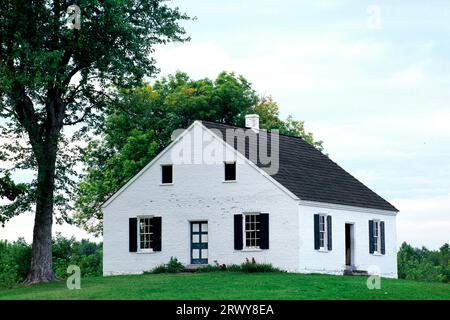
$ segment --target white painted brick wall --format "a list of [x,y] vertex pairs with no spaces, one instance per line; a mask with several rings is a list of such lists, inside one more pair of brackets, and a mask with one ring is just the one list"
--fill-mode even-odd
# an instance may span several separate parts
[[[300,243],[300,257],[299,255],[300,272],[310,273],[315,272],[322,273],[341,274],[345,268],[345,223],[354,223],[354,264],[358,270],[368,270],[372,266],[379,268],[382,276],[385,277],[397,278],[397,260],[396,256],[397,252],[396,241],[396,216],[383,214],[374,213],[368,210],[353,208],[360,211],[345,209],[330,209],[332,208],[300,205],[299,210],[299,215],[300,227],[299,231]],[[328,252],[323,252],[314,250],[314,214],[327,214],[332,216],[332,250]],[[369,230],[368,221],[373,219],[378,219],[385,222],[385,255],[375,255],[369,253]]]
[[[104,208],[104,251],[103,270],[105,275],[142,272],[169,261],[171,256],[177,257],[183,264],[190,264],[190,221],[199,220],[208,221],[209,263],[242,263],[245,259],[254,257],[258,262],[269,262],[282,269],[294,272],[309,272],[342,273],[344,262],[344,222],[355,222],[355,255],[358,268],[364,269],[371,265],[379,265],[384,276],[396,277],[396,245],[395,216],[384,216],[347,210],[327,209],[302,205],[263,176],[254,168],[246,163],[237,161],[237,183],[223,183],[224,175],[223,159],[230,160],[229,155],[219,159],[219,163],[206,165],[198,164],[174,165],[174,185],[161,185],[161,165],[172,163],[171,153],[167,152],[163,155],[117,197]],[[269,225],[270,249],[258,251],[234,251],[234,229],[233,216],[244,212],[260,212],[269,213]],[[128,218],[141,215],[153,215],[162,217],[162,251],[153,253],[130,253],[128,249],[129,243]],[[320,212],[333,215],[333,251],[326,253],[314,251],[313,215]],[[372,217],[386,221],[386,256],[373,256],[368,253],[368,221]],[[223,142],[213,141],[207,148],[211,149],[218,148]]]
[[[218,262],[227,264],[244,262],[246,257],[250,258],[254,257],[258,262],[271,262],[274,266],[291,271],[297,271],[299,255],[298,238],[298,203],[269,181],[250,165],[245,163],[237,163],[237,183],[224,183],[224,163],[208,165],[174,165],[174,185],[160,186],[161,178],[160,165],[171,163],[170,153],[166,153],[104,209],[104,274],[139,273],[151,269],[160,264],[168,262],[171,256],[177,257],[184,264],[190,264],[190,220],[208,220],[209,238],[209,263]],[[269,213],[269,226],[270,248],[266,250],[247,252],[234,250],[234,215],[242,212],[262,212]],[[153,215],[162,217],[162,251],[154,253],[129,253],[128,218],[138,215]]]

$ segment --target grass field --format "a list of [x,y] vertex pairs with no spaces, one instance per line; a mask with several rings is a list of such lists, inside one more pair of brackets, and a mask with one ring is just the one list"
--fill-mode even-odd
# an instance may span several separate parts
[[235,272],[214,272],[210,273],[180,274],[157,274],[105,277],[81,279],[81,290],[68,290],[64,281],[31,286],[21,286],[17,288],[0,290],[0,299],[450,299],[450,284],[432,283],[387,279],[381,279],[381,290],[369,290],[366,285],[367,277],[351,277],[320,275],[310,275],[279,273],[258,273],[252,274]]

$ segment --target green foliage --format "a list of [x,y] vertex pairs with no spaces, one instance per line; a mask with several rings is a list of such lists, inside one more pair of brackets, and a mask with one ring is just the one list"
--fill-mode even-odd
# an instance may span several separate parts
[[398,274],[399,278],[404,279],[423,281],[436,281],[448,283],[450,282],[450,248],[449,244],[444,244],[439,250],[435,251],[429,250],[425,247],[419,248],[414,248],[405,242],[401,246],[397,256],[398,258]]
[[[97,276],[102,275],[102,244],[98,244],[85,240],[77,241],[73,238],[65,238],[58,234],[53,240],[53,256],[54,264],[53,266],[55,274],[61,278],[67,277],[67,267],[70,265],[77,265],[80,267],[82,276]],[[0,241],[0,287],[12,287],[24,281],[29,271],[31,258],[31,246],[23,239],[19,238],[16,242],[10,243],[4,241]]]
[[229,123],[242,126],[245,121],[245,115],[257,112],[261,117],[261,128],[278,129],[283,134],[301,136],[321,151],[323,142],[313,140],[312,134],[304,132],[303,122],[294,120],[290,116],[286,121],[280,120],[277,104],[271,98],[259,98],[246,79],[233,73],[222,72],[214,79],[193,80],[186,73],[178,72],[150,85],[121,90],[117,101],[110,107],[104,124],[98,128],[101,138],[90,142],[82,157],[86,171],[78,186],[78,191],[75,196],[75,222],[86,230],[97,235],[102,233],[102,216],[101,205],[170,143],[173,131],[180,128],[185,128],[195,120],[205,120]]
[[[15,184],[14,182],[11,178],[11,174],[7,171],[4,176],[0,178],[0,198],[3,197],[7,198],[9,200],[14,201],[15,199],[26,191],[26,185],[24,184]],[[0,172],[2,171],[0,168]]]
[[240,267],[242,272],[250,273],[259,272],[278,272],[282,271],[278,269],[273,267],[272,264],[262,263],[257,263],[253,258],[250,262],[247,258],[247,262],[242,263]]
[[157,266],[150,271],[144,271],[144,274],[156,274],[167,273],[167,268],[165,264],[160,264],[162,265]]
[[215,272],[224,271],[226,270],[226,266],[212,265],[208,264],[208,265],[201,267],[196,270],[196,272],[202,273],[207,272]]
[[67,267],[70,265],[76,265],[80,267],[82,277],[83,276],[97,276],[102,275],[102,244],[93,243],[85,239],[77,241],[73,238],[68,239],[58,234],[53,242],[53,250],[54,268],[55,274],[61,278],[67,277]]
[[[253,257],[252,260],[246,259],[246,261],[240,265],[236,264],[232,264],[228,265],[215,263],[215,265],[209,265],[200,267],[195,271],[200,273],[225,271],[232,272],[256,273],[265,272],[281,272],[281,270],[272,266],[272,264],[261,263],[257,263]],[[179,262],[176,257],[171,257],[169,262],[165,264],[160,265],[154,268],[150,271],[144,273],[147,274],[175,273],[183,271],[185,269],[182,263]]]
[[237,264],[232,264],[228,265],[215,263],[215,265],[208,265],[200,268],[196,271],[201,273],[206,272],[216,272],[220,271],[237,272],[251,273],[272,272],[281,272],[281,270],[272,266],[272,264],[264,263],[257,263],[253,257],[251,260],[248,259],[243,263],[239,265]]
[[146,273],[150,273],[155,274],[166,273],[178,273],[184,270],[184,267],[182,263],[178,261],[179,260],[175,257],[171,257],[168,263],[160,265],[154,268],[149,272]]
[[183,264],[182,263],[178,261],[176,257],[171,257],[169,262],[167,264],[167,272],[170,273],[176,273],[181,272],[184,268]]
[[20,238],[16,242],[10,243],[0,240],[0,287],[11,287],[24,280],[29,271],[31,256],[31,247],[26,243],[24,239]]
[[[3,176],[4,177],[0,177],[0,199],[5,198],[12,202],[8,204],[1,206],[4,209],[0,209],[0,223],[2,227],[4,224],[13,214],[21,204],[26,197],[29,190],[29,185],[22,183],[16,184],[11,177],[11,173],[0,168],[0,173],[5,172]],[[0,162],[2,159],[0,156]],[[24,206],[28,207],[27,205]],[[2,211],[3,210],[3,215]]]

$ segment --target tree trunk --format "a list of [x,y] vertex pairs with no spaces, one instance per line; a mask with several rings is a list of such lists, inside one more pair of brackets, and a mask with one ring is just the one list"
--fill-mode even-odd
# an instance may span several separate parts
[[54,154],[48,155],[38,167],[38,178],[35,221],[33,235],[31,267],[26,282],[29,284],[45,282],[56,280],[53,270],[52,251],[52,229],[53,217],[54,189],[56,152],[55,150]]
[[47,100],[45,104],[45,110],[46,116],[40,124],[32,100],[27,96],[25,88],[17,81],[13,84],[14,92],[13,98],[16,102],[15,109],[19,121],[28,134],[34,158],[37,164],[36,207],[32,249],[31,266],[29,273],[25,282],[30,284],[34,283],[47,282],[56,279],[53,271],[52,250],[52,231],[55,183],[56,171],[56,161],[58,149],[58,143],[65,114],[65,105],[61,98],[61,92],[57,88],[49,87],[47,94]]

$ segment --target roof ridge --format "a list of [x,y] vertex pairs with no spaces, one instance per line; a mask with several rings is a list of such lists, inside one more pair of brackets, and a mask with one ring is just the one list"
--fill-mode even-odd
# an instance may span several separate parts
[[[197,121],[205,122],[222,125],[238,128],[246,129],[250,129],[251,131],[251,128],[243,126],[235,125],[227,123],[217,121],[205,120],[199,120]],[[303,137],[299,136],[290,135],[281,133],[278,133],[278,135],[290,138],[293,138],[300,139],[306,142],[306,141]],[[260,130],[271,130],[273,129],[260,128]]]

